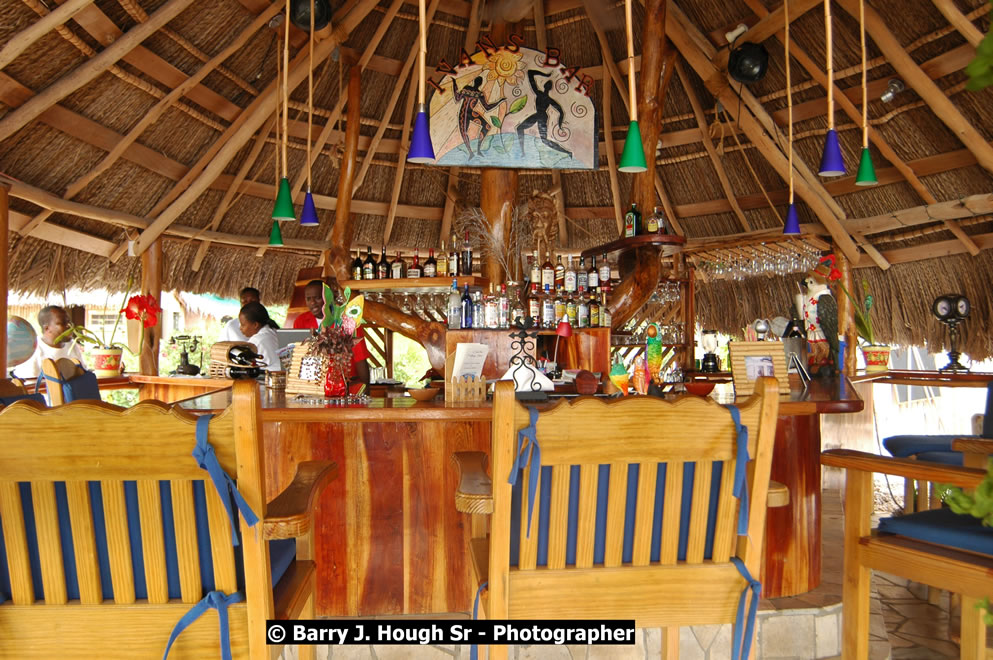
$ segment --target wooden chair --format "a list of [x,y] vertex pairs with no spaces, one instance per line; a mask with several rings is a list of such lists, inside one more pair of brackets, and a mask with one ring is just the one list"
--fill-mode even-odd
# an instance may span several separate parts
[[[254,382],[235,381],[231,407],[208,421],[157,401],[144,401],[127,410],[101,402],[79,401],[48,409],[32,401],[17,402],[0,411],[0,515],[3,543],[0,548],[0,658],[108,657],[161,658],[177,622],[202,600],[216,604],[219,596],[241,592],[245,598],[226,607],[231,649],[235,657],[259,660],[277,655],[279,647],[266,647],[266,619],[313,617],[315,569],[311,531],[313,503],[338,469],[332,462],[301,462],[295,479],[283,493],[267,504],[263,496],[265,470],[258,387]],[[178,635],[169,655],[172,660],[220,657],[219,614],[207,611]],[[220,468],[236,478],[236,488],[260,522],[250,527],[236,506],[230,518],[212,478],[197,463],[210,464],[209,452],[193,457],[201,424]],[[314,646],[300,646],[300,658],[314,658]],[[232,536],[237,526],[241,544],[233,545]]]
[[[983,480],[986,471],[977,467],[958,467],[903,458],[890,458],[851,450],[835,449],[822,453],[821,464],[846,469],[843,611],[843,659],[848,660],[868,658],[870,573],[876,569],[961,595],[961,633],[960,656],[963,660],[986,659],[986,634],[982,610],[976,609],[976,603],[993,593],[993,528],[983,527],[978,519],[954,514],[950,510],[939,508],[881,520],[878,529],[872,529],[873,493],[872,473],[879,472],[916,480],[974,488]],[[964,452],[966,466],[983,464],[993,450],[993,441],[970,438],[953,441],[951,449]]]
[[25,385],[21,379],[17,378],[0,379],[0,405],[9,405],[21,399],[32,399],[44,404],[45,402],[43,395],[29,393]]
[[[518,431],[530,427],[530,411],[515,401],[512,383],[497,382],[493,408],[492,463],[492,510],[487,539],[482,516],[475,517],[470,553],[478,582],[488,581],[488,591],[479,599],[483,616],[495,619],[634,619],[639,627],[665,627],[664,648],[678,655],[678,626],[734,622],[742,593],[752,585],[732,562],[733,557],[753,576],[759,576],[771,458],[778,410],[777,384],[765,377],[757,383],[756,395],[740,406],[741,424],[747,428],[747,447],[751,460],[741,474],[749,495],[745,533],[737,536],[738,500],[734,497],[738,441],[732,413],[712,400],[686,396],[672,402],[650,397],[633,397],[608,402],[594,397],[560,402],[536,417],[535,436],[541,463],[533,514],[529,523],[530,481],[537,451],[520,473],[519,488],[508,483],[508,475],[517,475]],[[461,504],[479,514],[487,512],[489,484],[478,452],[455,456],[462,469]],[[492,646],[491,657],[506,658],[506,646]]]
[[49,401],[52,406],[57,406],[76,400],[101,400],[99,389],[95,375],[84,368],[77,359],[61,358],[54,360],[46,357],[41,364],[42,374],[38,377],[45,380]]

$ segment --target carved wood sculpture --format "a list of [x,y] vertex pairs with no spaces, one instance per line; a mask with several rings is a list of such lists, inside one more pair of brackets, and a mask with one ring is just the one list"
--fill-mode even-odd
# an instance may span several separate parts
[[526,219],[531,228],[531,235],[534,241],[535,248],[539,251],[539,257],[542,253],[542,244],[547,251],[554,244],[559,233],[558,210],[554,196],[548,192],[533,191],[527,203]]

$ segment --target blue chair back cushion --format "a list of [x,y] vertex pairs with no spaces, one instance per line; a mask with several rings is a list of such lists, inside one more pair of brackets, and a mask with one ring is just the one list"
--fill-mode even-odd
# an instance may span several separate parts
[[[85,372],[67,381],[61,384],[65,404],[76,400],[101,400],[100,390],[97,378],[94,372],[90,371]],[[58,383],[48,383],[53,386]]]
[[48,405],[43,395],[39,393],[31,393],[29,394],[19,394],[0,397],[0,404],[7,406],[12,404],[20,400],[34,400],[44,405]]
[[[146,599],[147,595],[136,482],[130,481],[124,483],[135,592],[135,599]],[[64,482],[55,482],[55,492],[67,596],[69,600],[79,600],[79,590],[66,490]],[[204,481],[193,481],[193,487],[197,542],[202,588],[205,594],[215,588],[204,485]],[[171,494],[171,484],[167,481],[160,481],[161,506],[169,599],[179,599],[181,594]],[[89,488],[103,598],[108,601],[114,599],[100,482],[90,481]],[[28,551],[36,600],[44,600],[44,592],[30,484],[22,481],[19,486],[28,547]],[[295,557],[295,540],[270,541],[270,562],[273,586],[277,583]],[[10,597],[11,589],[4,537],[0,529],[0,604]],[[243,583],[243,569],[240,552],[235,551],[239,588]]]
[[[611,467],[605,464],[598,467],[594,545],[594,564],[604,563],[607,519],[607,500]],[[537,566],[547,566],[552,471],[551,466],[543,466],[540,479],[537,551]],[[622,562],[632,561],[635,518],[640,464],[629,464],[628,469]],[[566,565],[574,565],[576,556],[580,467],[574,464],[570,470],[570,479],[566,552]],[[695,463],[684,463],[680,513],[680,532],[678,544],[678,560],[685,560],[687,547],[695,467]],[[668,466],[661,462],[657,467],[657,472],[650,556],[652,562],[659,561],[666,475]],[[713,462],[708,509],[704,558],[710,559],[712,554],[723,462]],[[510,566],[518,565],[520,538],[521,485],[525,480],[520,475],[512,491],[510,534]]]
[[956,548],[993,557],[993,528],[983,526],[980,520],[970,515],[957,514],[946,508],[923,511],[908,515],[884,518],[879,521],[878,530],[885,533],[902,535],[922,541]]

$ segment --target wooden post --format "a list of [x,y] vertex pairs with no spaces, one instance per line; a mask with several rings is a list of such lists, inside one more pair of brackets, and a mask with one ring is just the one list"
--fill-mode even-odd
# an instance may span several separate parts
[[0,377],[7,377],[7,345],[8,341],[7,332],[7,302],[9,291],[9,209],[8,184],[0,181],[0,288],[4,292],[0,301],[0,321],[3,325],[0,329]]
[[326,275],[333,275],[339,280],[348,280],[349,255],[354,233],[353,219],[351,215],[352,189],[356,171],[360,122],[361,71],[360,67],[354,66],[350,69],[349,81],[344,152],[339,169],[339,186],[335,214],[335,221],[332,227],[328,248],[324,256],[324,271]]
[[[142,268],[141,291],[143,295],[152,295],[161,306],[163,265],[163,240],[159,237],[142,255]],[[159,345],[163,324],[161,314],[156,325],[145,330],[145,341],[140,350],[140,374],[145,375],[158,375],[158,365]]]
[[[843,364],[838,365],[840,371],[849,376],[855,375],[857,361],[856,354],[858,347],[858,336],[855,321],[855,310],[851,301],[839,287],[836,293],[838,312],[838,331],[846,343],[845,359]],[[836,265],[841,274],[841,284],[857,298],[857,293],[850,261],[835,244]]]
[[[517,170],[496,168],[484,168],[481,172],[481,191],[480,208],[490,222],[492,234],[497,245],[509,246],[512,213],[517,200],[518,180]],[[506,280],[503,266],[495,256],[488,254],[481,265],[482,276],[490,280],[495,286]],[[508,257],[516,259],[517,255],[508,255]]]

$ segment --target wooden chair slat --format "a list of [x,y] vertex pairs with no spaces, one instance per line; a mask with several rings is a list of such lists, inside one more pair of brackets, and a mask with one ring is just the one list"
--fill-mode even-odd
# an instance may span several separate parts
[[197,547],[196,521],[193,494],[193,482],[189,480],[176,480],[171,482],[171,491],[175,533],[177,544],[177,555],[181,593],[183,602],[196,604],[203,596],[201,582],[200,564]]
[[695,466],[686,559],[687,563],[701,563],[704,557],[706,542],[707,525],[712,477],[712,462],[706,461],[699,461]]
[[675,564],[678,557],[678,550],[684,463],[677,461],[667,462],[664,489],[664,501],[661,538],[660,560],[662,564]]
[[31,490],[39,552],[42,582],[46,604],[52,605],[65,604],[67,600],[66,588],[54,483],[47,481],[31,482]]
[[22,512],[22,503],[18,483],[3,480],[0,484],[0,521],[6,549],[11,589],[11,598],[15,605],[28,605],[34,602],[34,589],[29,559],[26,532]]
[[580,466],[579,502],[577,527],[576,568],[588,568],[593,565],[595,533],[596,503],[598,465],[585,464]]
[[215,588],[229,594],[237,589],[237,583],[234,558],[234,547],[231,541],[231,527],[227,512],[214,486],[208,483],[205,486],[207,505],[208,523],[214,570]]
[[564,568],[566,556],[570,467],[565,465],[557,465],[552,468],[549,522],[548,557],[547,564],[549,568]]
[[101,485],[111,578],[115,603],[124,605],[135,603],[135,592],[131,548],[129,537],[128,522],[123,480],[104,480]]
[[169,601],[164,540],[164,533],[161,510],[160,486],[158,481],[146,480],[138,480],[137,486],[142,547],[147,594],[149,603],[165,603]]
[[733,483],[736,461],[732,460],[724,463],[721,479],[712,560],[716,562],[727,562],[734,550],[737,513],[737,501],[733,496]]
[[615,463],[610,465],[609,476],[609,485],[607,505],[607,518],[605,544],[604,565],[609,567],[620,566],[622,558],[624,539],[624,529],[627,487],[628,465]]
[[[541,498],[537,494],[534,498],[534,505],[529,533],[528,526],[528,506],[530,482],[530,475],[533,465],[529,465],[522,473],[522,498],[520,514],[520,535],[518,569],[523,570],[533,570],[536,566],[539,519],[541,514]],[[541,477],[540,472],[536,488],[539,495],[541,487]]]
[[657,463],[641,463],[639,467],[639,476],[633,546],[632,563],[636,566],[646,566],[650,561],[651,543],[652,537],[655,505],[654,501],[657,479],[658,467]]
[[73,542],[80,600],[84,604],[100,604],[103,598],[98,562],[93,519],[88,482],[83,481],[65,482]]

